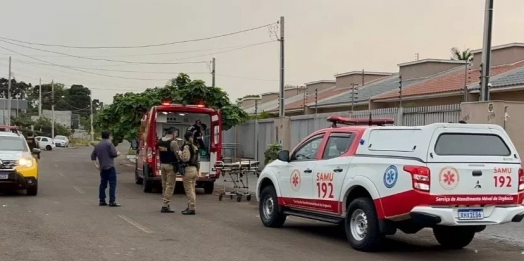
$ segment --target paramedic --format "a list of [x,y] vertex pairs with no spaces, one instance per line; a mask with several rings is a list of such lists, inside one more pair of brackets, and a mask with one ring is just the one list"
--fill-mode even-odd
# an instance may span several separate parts
[[168,129],[164,137],[160,139],[157,143],[159,153],[162,185],[163,201],[163,205],[161,209],[161,213],[175,213],[171,209],[169,204],[172,198],[174,191],[174,187],[176,179],[176,172],[178,172],[178,159],[176,153],[179,149],[178,143],[176,141],[174,136],[174,132],[172,129]]
[[188,201],[188,206],[186,210],[182,211],[182,215],[194,215],[197,213],[195,212],[196,194],[195,189],[196,181],[199,175],[200,160],[199,159],[198,148],[194,145],[193,134],[192,132],[186,132],[184,136],[185,141],[183,146],[180,152],[180,158],[183,163],[185,168],[183,176],[183,184]]

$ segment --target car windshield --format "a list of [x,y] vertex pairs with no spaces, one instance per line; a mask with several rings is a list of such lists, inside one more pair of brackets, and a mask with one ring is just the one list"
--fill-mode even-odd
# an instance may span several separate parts
[[5,137],[0,137],[0,150],[7,151],[27,151],[28,149],[25,140],[19,137],[7,137],[3,136]]

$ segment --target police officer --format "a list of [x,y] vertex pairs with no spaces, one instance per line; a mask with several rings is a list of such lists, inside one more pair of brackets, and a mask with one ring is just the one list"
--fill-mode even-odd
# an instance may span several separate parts
[[176,175],[178,163],[177,152],[179,149],[178,143],[176,141],[174,136],[174,132],[172,129],[168,129],[164,137],[163,137],[157,142],[157,146],[159,151],[159,155],[161,172],[162,183],[163,199],[163,205],[161,209],[161,213],[175,213],[171,209],[169,204],[172,198],[174,191],[174,187],[176,179]]
[[184,143],[180,153],[180,158],[184,166],[183,177],[183,184],[188,201],[188,206],[186,210],[182,211],[182,215],[195,215],[196,193],[195,189],[196,181],[199,176],[200,161],[198,152],[198,148],[194,144],[193,135],[195,134],[191,131],[185,132],[184,138],[185,142]]
[[[32,131],[28,131],[27,133],[26,140],[28,144],[29,148],[31,151],[32,152],[34,148],[39,148],[38,142],[34,136],[33,132]],[[40,159],[40,154],[37,154],[37,158]]]

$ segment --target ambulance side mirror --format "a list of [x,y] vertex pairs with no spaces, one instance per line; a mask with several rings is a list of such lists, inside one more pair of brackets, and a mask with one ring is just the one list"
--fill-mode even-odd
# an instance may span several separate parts
[[287,150],[282,150],[278,152],[278,160],[286,162],[289,162],[290,160],[289,151]]

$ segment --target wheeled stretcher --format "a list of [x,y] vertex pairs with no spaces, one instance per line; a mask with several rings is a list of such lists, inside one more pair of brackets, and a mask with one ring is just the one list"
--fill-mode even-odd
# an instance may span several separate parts
[[[249,191],[249,174],[254,174],[258,176],[259,161],[249,160],[241,160],[237,162],[233,162],[227,159],[223,159],[222,161],[219,161],[214,165],[216,170],[220,170],[221,175],[224,179],[224,185],[223,189],[219,195],[220,202],[224,196],[229,196],[232,200],[235,196],[238,203],[240,202],[245,195],[247,201],[251,201],[251,194]],[[232,182],[234,190],[232,191],[226,191],[226,182]]]

